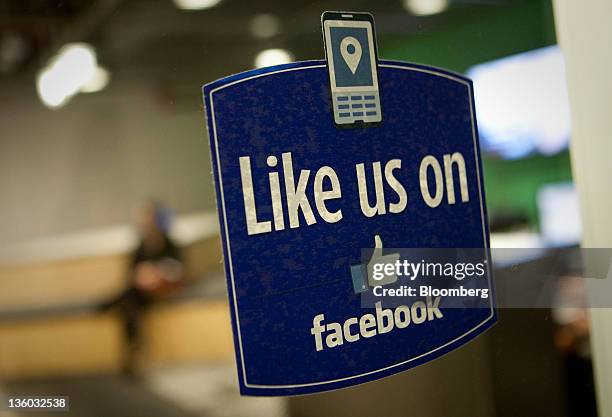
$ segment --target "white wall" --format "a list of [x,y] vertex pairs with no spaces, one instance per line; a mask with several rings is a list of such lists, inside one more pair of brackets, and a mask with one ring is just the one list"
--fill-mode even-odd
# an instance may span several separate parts
[[[571,147],[573,174],[580,197],[584,233],[583,247],[612,248],[612,22],[612,2],[608,0],[554,0],[555,13],[558,36],[565,55],[572,113],[573,134]],[[591,311],[593,351],[600,416],[612,416],[612,315],[612,309],[595,308]],[[612,292],[609,276],[607,287]]]
[[36,97],[33,79],[20,79],[0,84],[0,102],[4,108],[0,112],[0,193],[2,200],[0,207],[0,246],[13,242],[124,223],[130,220],[131,208],[144,197],[153,196],[162,199],[178,212],[191,212],[211,209],[215,207],[205,123],[198,86],[194,85],[190,105],[176,106],[155,83],[130,75],[129,79],[120,77],[113,79],[108,89],[100,93],[76,96],[65,108],[55,111],[45,108]]

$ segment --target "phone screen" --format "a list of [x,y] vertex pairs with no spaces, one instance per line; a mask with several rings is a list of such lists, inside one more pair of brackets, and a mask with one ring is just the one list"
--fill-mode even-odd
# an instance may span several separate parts
[[378,86],[376,50],[374,38],[374,32],[371,16],[362,14],[332,14],[324,13],[323,18],[323,26],[334,113],[334,119],[337,124],[345,125],[355,123],[359,121],[365,123],[376,123],[382,120],[378,90]]

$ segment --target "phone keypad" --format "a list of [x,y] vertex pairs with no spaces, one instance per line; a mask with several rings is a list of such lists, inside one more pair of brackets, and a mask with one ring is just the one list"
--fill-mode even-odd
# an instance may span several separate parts
[[337,124],[346,124],[353,123],[357,121],[370,122],[381,122],[380,105],[378,93],[370,92],[362,93],[339,93],[333,94],[334,116]]

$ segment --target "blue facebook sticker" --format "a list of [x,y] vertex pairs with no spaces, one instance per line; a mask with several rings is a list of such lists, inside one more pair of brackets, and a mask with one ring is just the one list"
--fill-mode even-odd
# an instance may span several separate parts
[[[349,46],[359,44],[362,49],[355,75],[372,60],[376,94],[385,111],[383,123],[343,130],[333,117],[335,100],[330,84],[330,43],[326,61],[301,62],[245,72],[205,85],[204,94],[223,247],[240,390],[245,395],[293,395],[330,390],[367,382],[423,364],[463,345],[490,327],[497,320],[490,271],[479,279],[492,295],[473,308],[445,308],[445,297],[431,292],[424,296],[417,294],[409,305],[362,304],[363,297],[378,285],[398,285],[403,277],[378,279],[375,259],[398,262],[402,252],[384,248],[480,248],[488,256],[489,238],[471,80],[460,75],[422,65],[376,60],[364,54],[369,35],[340,31],[337,35],[349,55],[358,53]],[[368,78],[365,74],[357,88],[363,88]],[[368,96],[367,89],[351,95]]]
[[[363,275],[362,249],[375,247],[375,236],[380,236],[386,248],[486,248],[489,241],[471,82],[461,76],[437,69],[403,63],[381,61],[379,69],[381,99],[385,106],[385,122],[376,128],[338,129],[330,117],[331,105],[325,61],[310,61],[247,72],[211,83],[204,88],[235,344],[241,393],[252,395],[290,395],[334,389],[372,380],[425,363],[467,342],[496,322],[492,296],[485,308],[444,309],[435,304],[435,298],[421,300],[425,322],[385,332],[387,309],[362,309],[360,290],[367,288],[367,279],[356,285],[353,277]],[[444,160],[450,155],[462,155],[466,194],[463,199],[458,185],[451,205],[443,181],[436,186],[435,176],[444,174]],[[424,186],[418,179],[423,165],[429,177]],[[376,198],[376,179],[384,180],[380,198]],[[380,332],[375,323],[378,316],[382,318]]]

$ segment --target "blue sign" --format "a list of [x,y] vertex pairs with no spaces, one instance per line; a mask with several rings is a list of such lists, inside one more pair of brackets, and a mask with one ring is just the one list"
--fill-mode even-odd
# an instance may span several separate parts
[[[384,254],[383,248],[488,248],[488,229],[471,80],[460,75],[426,66],[390,61],[377,62],[377,93],[384,112],[382,122],[343,129],[335,120],[327,61],[307,61],[254,70],[221,79],[205,86],[204,92],[241,394],[253,395],[293,395],[335,389],[373,380],[420,365],[459,347],[489,328],[497,319],[492,295],[476,308],[443,308],[439,297],[426,296],[411,306],[363,308],[362,300],[372,265],[363,262],[362,249],[373,248],[382,258],[397,259],[395,254]],[[484,284],[492,291],[489,274]]]
[[[460,75],[427,66],[377,60],[373,21],[371,15],[324,12],[322,20],[327,60],[295,63],[245,72],[205,85],[204,91],[241,394],[254,395],[294,395],[336,389],[381,378],[430,361],[462,345],[490,327],[497,319],[490,271],[488,229],[471,80]],[[457,262],[457,248],[478,248],[475,263]],[[428,276],[432,266],[437,284],[412,288],[403,283]],[[405,297],[382,304],[380,295],[400,294]],[[437,278],[443,276],[456,280],[449,286]],[[424,261],[431,252],[436,262]],[[477,280],[463,281],[474,274]]]

